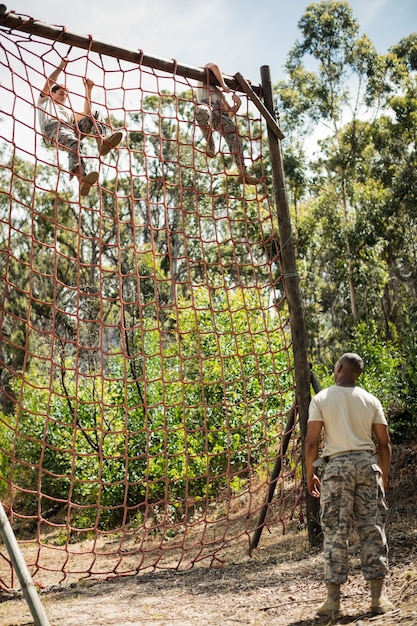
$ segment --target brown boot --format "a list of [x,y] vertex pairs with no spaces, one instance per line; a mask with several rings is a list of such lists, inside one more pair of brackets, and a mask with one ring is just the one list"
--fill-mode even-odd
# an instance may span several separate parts
[[341,610],[340,597],[340,584],[332,583],[326,583],[327,591],[327,598],[324,604],[317,610],[317,614],[321,616],[329,616],[335,613],[340,614]]
[[94,186],[98,180],[99,176],[98,172],[91,172],[84,177],[79,178],[79,191],[81,196],[87,196],[92,186]]
[[79,165],[77,165],[71,172],[70,170],[69,177],[71,181],[74,177],[74,176],[79,180],[83,178],[83,175],[81,169]]
[[261,184],[261,180],[253,176],[252,176],[246,172],[244,177],[241,175],[238,176],[237,179],[238,184],[244,184],[256,186],[256,185]]
[[374,579],[369,581],[370,585],[371,597],[371,612],[374,614],[384,614],[394,609],[394,605],[390,601],[385,595],[383,591],[383,586],[384,578]]
[[206,153],[209,158],[214,158],[216,155],[216,151],[211,129],[210,127],[205,127],[202,129],[206,142]]
[[122,139],[123,135],[119,130],[108,137],[102,137],[97,139],[97,143],[100,155],[103,156],[107,155],[110,151],[118,145]]

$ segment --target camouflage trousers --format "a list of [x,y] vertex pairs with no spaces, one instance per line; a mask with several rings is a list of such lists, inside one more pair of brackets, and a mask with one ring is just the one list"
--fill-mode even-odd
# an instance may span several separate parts
[[387,508],[382,478],[382,472],[374,455],[369,452],[350,452],[330,459],[325,468],[321,483],[321,523],[324,536],[324,558],[325,564],[324,579],[325,583],[344,583],[348,578],[348,544],[351,528],[355,526],[360,539],[361,557],[361,567],[365,580],[384,578],[388,570],[388,548],[385,530],[385,524]]
[[241,142],[235,125],[226,112],[221,110],[218,106],[211,106],[204,101],[196,107],[196,116],[197,122],[201,129],[206,139],[212,130],[218,131],[224,138],[237,165],[241,167],[243,160]]
[[107,135],[107,129],[105,125],[99,121],[99,113],[95,112],[93,117],[85,117],[78,121],[76,126],[71,126],[61,121],[52,119],[46,123],[42,131],[44,135],[45,143],[50,146],[56,143],[60,149],[68,151],[68,166],[69,172],[73,172],[79,164],[83,176],[86,176],[86,169],[85,162],[80,153],[81,147],[81,141],[84,136],[91,134],[100,137]]

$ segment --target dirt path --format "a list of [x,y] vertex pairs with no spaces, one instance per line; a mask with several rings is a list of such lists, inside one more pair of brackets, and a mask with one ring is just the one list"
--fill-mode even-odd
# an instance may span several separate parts
[[[235,544],[223,556],[225,565],[219,569],[198,567],[182,572],[171,570],[101,581],[85,580],[43,590],[40,595],[51,626],[227,626],[327,626],[331,624],[355,624],[359,626],[417,626],[417,495],[416,491],[417,477],[416,448],[412,455],[406,450],[397,455],[398,461],[394,468],[388,499],[390,508],[387,531],[390,548],[390,574],[386,581],[388,594],[396,610],[384,616],[373,616],[367,612],[369,605],[369,594],[360,571],[358,544],[353,541],[350,560],[350,580],[342,587],[345,616],[336,620],[314,618],[315,612],[325,595],[322,579],[322,553],[309,549],[306,530],[293,530],[283,537],[278,527],[265,530],[254,558],[247,557],[247,543]],[[29,626],[34,622],[27,605],[20,595],[0,595],[0,626]]]
[[[186,572],[167,571],[99,582],[86,581],[42,592],[41,597],[51,626],[114,626],[148,625],[161,626],[172,624],[180,626],[233,626],[240,624],[259,626],[303,626],[331,624],[384,625],[417,625],[417,531],[414,535],[407,533],[391,538],[391,572],[386,585],[391,599],[395,602],[396,610],[388,615],[375,617],[366,612],[369,604],[369,595],[359,569],[358,556],[354,548],[351,560],[351,580],[343,587],[345,616],[335,621],[314,619],[315,611],[324,596],[324,586],[321,581],[322,555],[307,552],[305,533],[297,537],[288,537],[275,542],[272,537],[258,549],[257,558],[234,558],[229,554],[229,563],[220,569],[197,568]],[[14,597],[0,604],[0,626],[27,626],[34,622],[23,598]]]

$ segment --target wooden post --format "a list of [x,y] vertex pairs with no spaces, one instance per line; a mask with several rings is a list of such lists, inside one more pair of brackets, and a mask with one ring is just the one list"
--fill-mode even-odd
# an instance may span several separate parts
[[[280,256],[282,275],[286,298],[288,303],[294,362],[296,388],[295,392],[296,400],[296,408],[298,412],[302,447],[303,467],[304,472],[304,447],[310,399],[310,391],[311,371],[307,356],[307,337],[303,309],[301,301],[290,217],[286,193],[284,172],[280,141],[268,126],[269,147],[275,196],[275,200],[280,240]],[[315,546],[321,544],[321,530],[318,524],[319,501],[306,492],[306,511],[310,545]],[[269,66],[261,66],[262,92],[265,105],[271,115],[275,117],[275,111]]]
[[282,459],[285,455],[292,435],[295,421],[296,409],[294,404],[288,413],[286,424],[280,447],[280,452],[275,461],[273,470],[269,479],[269,486],[265,501],[258,518],[258,522],[252,537],[249,554],[252,554],[252,551],[257,548],[262,532],[264,524],[275,490],[277,481],[281,472],[282,466]]

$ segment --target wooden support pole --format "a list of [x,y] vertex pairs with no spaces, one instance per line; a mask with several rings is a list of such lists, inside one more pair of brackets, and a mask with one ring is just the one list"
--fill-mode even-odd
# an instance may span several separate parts
[[[259,543],[263,529],[273,497],[275,490],[277,481],[281,472],[282,466],[282,460],[286,453],[293,431],[296,415],[296,408],[294,404],[288,414],[285,428],[280,447],[280,452],[275,461],[274,467],[269,480],[269,486],[265,501],[259,515],[257,525],[252,537],[249,554],[256,549]],[[321,390],[320,383],[315,373],[311,369],[311,384],[316,394]],[[314,537],[321,535],[321,528],[317,518],[317,525],[319,526],[312,531]]]
[[295,421],[296,411],[295,404],[288,413],[288,415],[285,430],[281,441],[280,452],[275,461],[274,467],[270,477],[268,490],[264,504],[259,515],[257,525],[253,534],[251,542],[249,554],[258,547],[264,525],[275,490],[277,481],[281,472],[282,466],[282,460],[286,453],[293,431]]
[[255,105],[258,109],[265,119],[269,127],[278,139],[283,139],[284,135],[278,125],[275,119],[271,114],[257,95],[254,91],[251,86],[240,73],[236,73],[235,76],[236,79],[242,89]]
[[[303,309],[301,300],[290,216],[286,193],[284,172],[280,141],[268,126],[269,147],[273,179],[280,240],[280,257],[282,276],[286,298],[288,304],[294,361],[296,407],[299,419],[304,470],[304,447],[310,399],[310,387],[311,373],[307,355],[307,336]],[[321,535],[316,537],[319,501],[306,492],[307,523],[309,532],[310,546],[320,545]],[[267,110],[274,116],[273,94],[269,66],[262,66],[261,70],[263,99]]]

